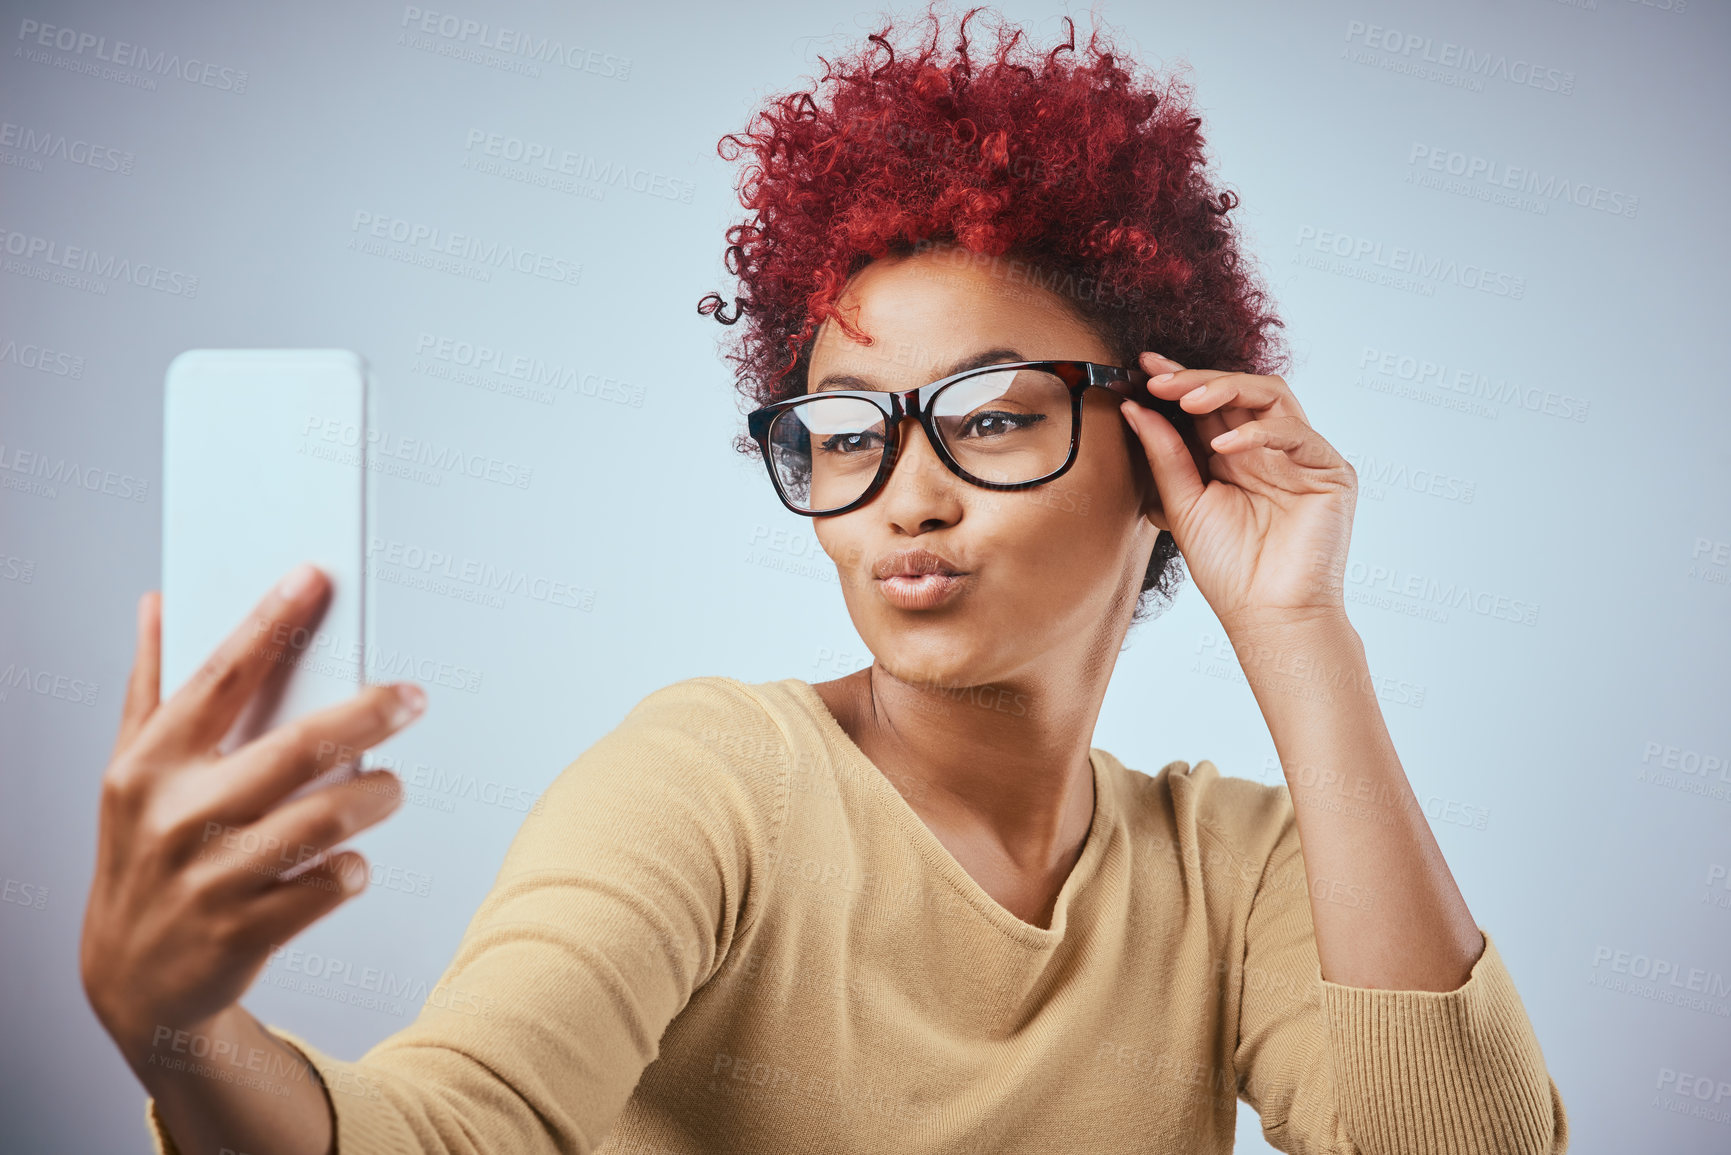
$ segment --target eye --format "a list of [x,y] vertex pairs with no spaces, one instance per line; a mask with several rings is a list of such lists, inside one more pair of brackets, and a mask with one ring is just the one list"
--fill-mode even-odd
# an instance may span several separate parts
[[957,432],[959,438],[978,436],[983,437],[1000,436],[1026,428],[1045,420],[1047,415],[1040,413],[1020,413],[998,410],[985,410],[969,416]]
[[821,442],[819,448],[828,453],[848,454],[868,451],[875,447],[866,443],[866,439],[876,438],[882,441],[878,434],[868,430],[854,433],[832,435]]

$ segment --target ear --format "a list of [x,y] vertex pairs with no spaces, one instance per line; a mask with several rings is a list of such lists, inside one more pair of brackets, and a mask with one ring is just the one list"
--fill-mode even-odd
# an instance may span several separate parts
[[1170,532],[1146,450],[1135,432],[1126,421],[1122,423],[1127,451],[1130,456],[1132,473],[1141,502],[1141,515],[1159,530]]
[[[1164,510],[1156,494],[1151,494],[1143,503],[1143,517],[1161,531],[1170,532],[1170,527],[1167,521]],[[1148,489],[1153,490],[1154,486],[1150,485]]]

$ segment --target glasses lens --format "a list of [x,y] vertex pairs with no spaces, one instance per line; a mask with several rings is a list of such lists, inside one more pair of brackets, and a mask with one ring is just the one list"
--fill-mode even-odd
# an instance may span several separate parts
[[780,487],[789,502],[799,509],[819,513],[849,505],[866,491],[879,468],[885,445],[885,416],[873,403],[858,398],[814,396],[779,412],[769,429],[770,460]]
[[1069,455],[1072,433],[1073,404],[1071,391],[1059,376],[1038,370],[1023,369],[988,372],[969,377],[942,390],[932,402],[933,420],[950,455],[974,478],[990,483],[1013,484],[1041,479],[1062,467]]

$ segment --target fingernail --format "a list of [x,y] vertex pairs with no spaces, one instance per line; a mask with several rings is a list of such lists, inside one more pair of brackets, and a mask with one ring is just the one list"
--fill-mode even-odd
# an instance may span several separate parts
[[413,683],[400,683],[395,688],[398,702],[391,716],[391,724],[395,727],[400,727],[417,717],[424,711],[426,704],[426,695],[420,687]]
[[1179,401],[1186,401],[1191,400],[1207,392],[1207,385],[1201,385],[1181,397]]
[[311,590],[320,572],[311,563],[303,562],[290,571],[281,581],[277,588],[277,593],[285,599],[292,601],[298,600]]
[[1167,372],[1151,377],[1149,383],[1150,385],[1163,382],[1169,380],[1175,376],[1175,372]]

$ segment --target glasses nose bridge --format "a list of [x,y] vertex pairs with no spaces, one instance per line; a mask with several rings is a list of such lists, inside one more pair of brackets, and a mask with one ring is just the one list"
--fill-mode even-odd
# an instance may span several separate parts
[[889,439],[891,459],[881,482],[887,485],[904,455],[907,442],[903,424],[912,418],[925,436],[928,450],[941,466],[945,464],[943,451],[937,445],[937,435],[931,424],[928,410],[922,405],[921,394],[928,386],[889,393],[893,434]]

